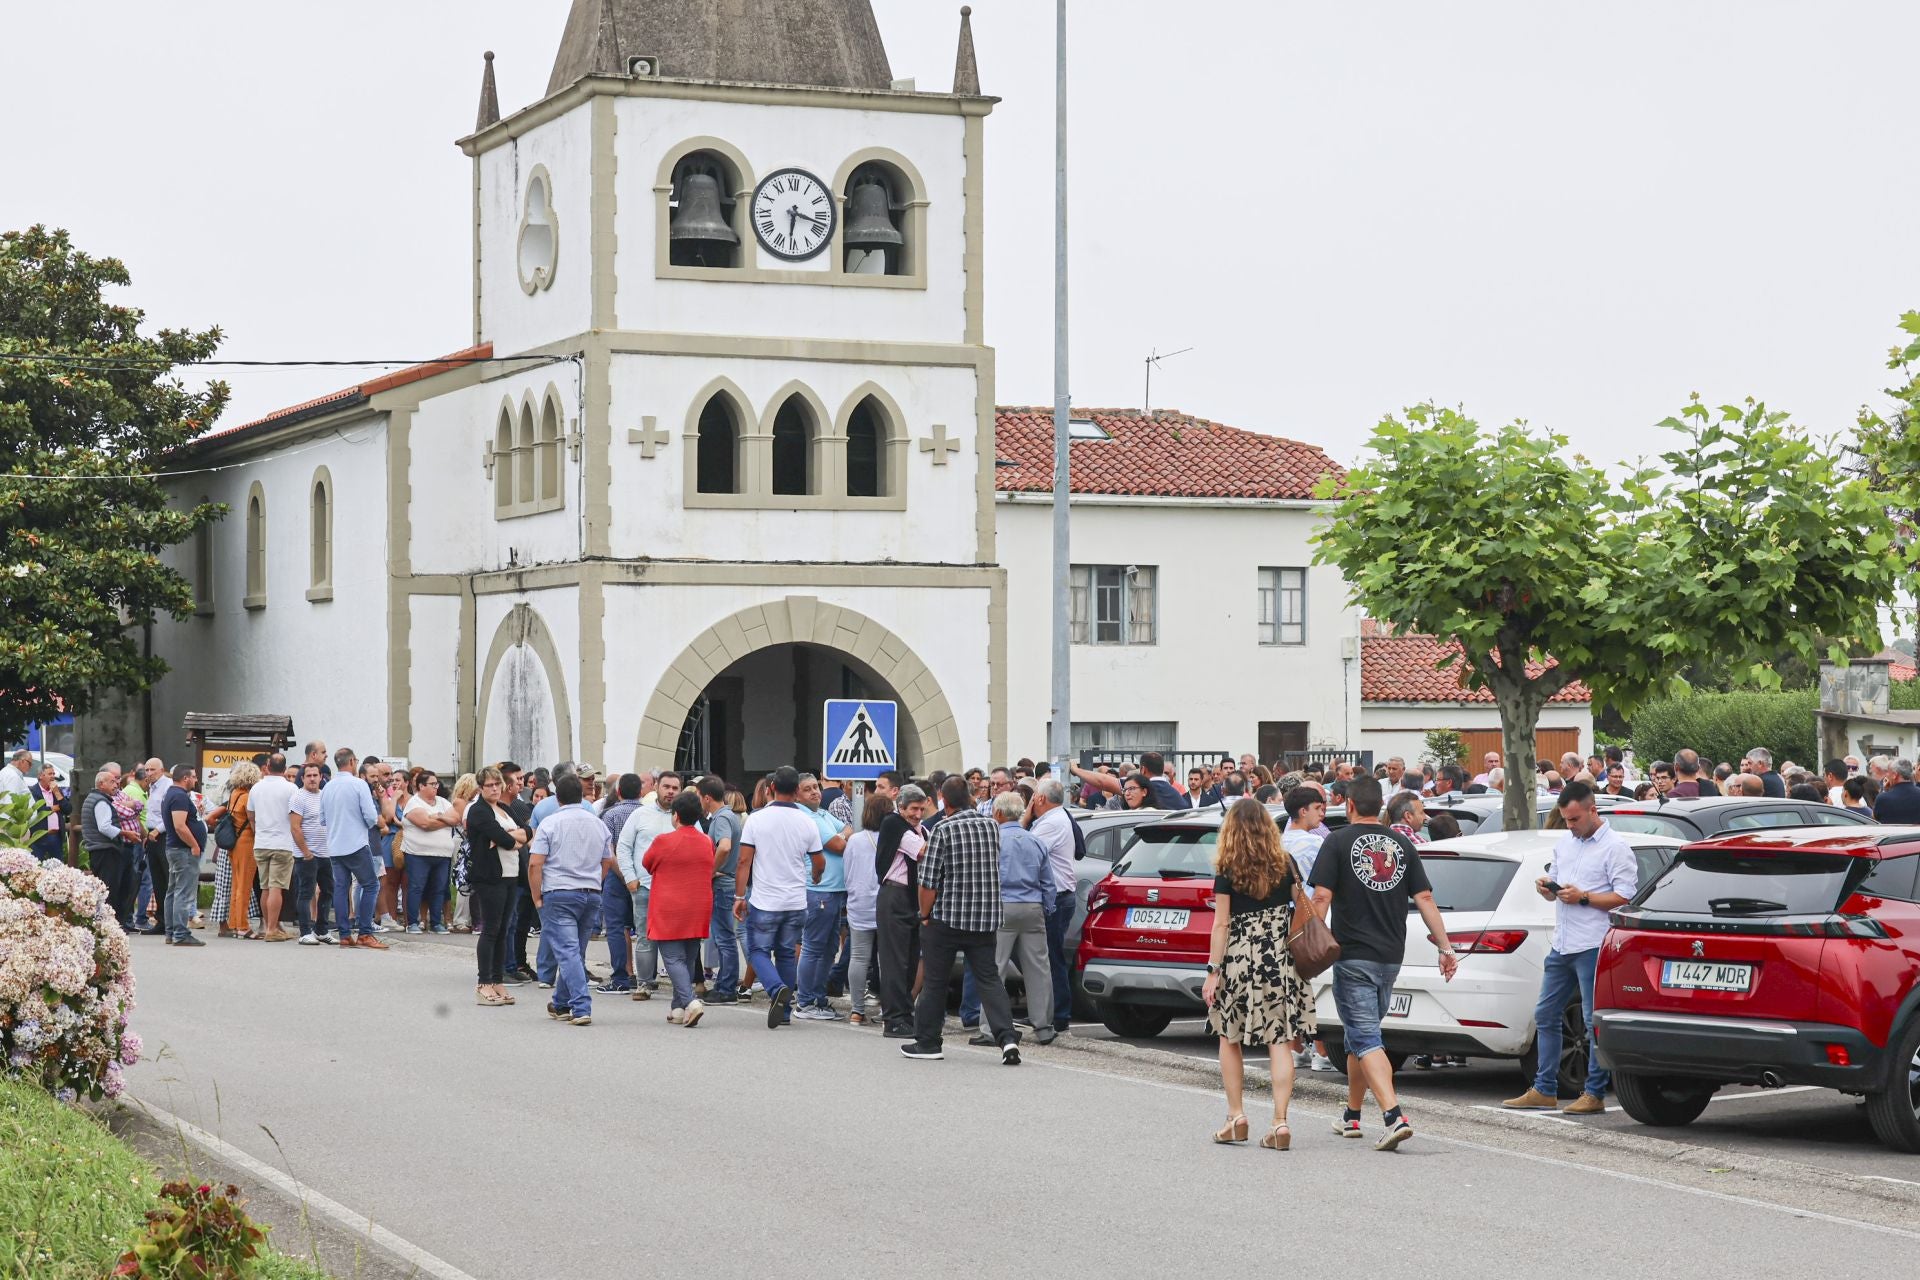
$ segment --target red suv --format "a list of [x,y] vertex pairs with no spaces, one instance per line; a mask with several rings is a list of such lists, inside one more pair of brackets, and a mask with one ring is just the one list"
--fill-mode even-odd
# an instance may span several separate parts
[[1678,1126],[1697,1118],[1720,1085],[1814,1085],[1862,1096],[1874,1131],[1890,1148],[1920,1153],[1920,828],[1816,827],[1743,832],[1689,845],[1628,906],[1614,911],[1596,977],[1594,1034],[1601,1061],[1611,1069],[1623,1109],[1645,1125]]

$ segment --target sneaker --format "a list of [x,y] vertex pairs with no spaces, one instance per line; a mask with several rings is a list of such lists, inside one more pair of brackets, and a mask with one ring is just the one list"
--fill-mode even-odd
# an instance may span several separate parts
[[895,1039],[905,1039],[910,1040],[914,1038],[914,1034],[911,1028],[906,1026],[883,1026],[882,1038]]
[[1333,1072],[1335,1067],[1330,1058],[1323,1054],[1313,1053],[1310,1068],[1313,1072]]
[[569,1010],[548,1003],[545,1008],[549,1017],[561,1021],[570,1021],[572,1016]]
[[1535,1088],[1531,1087],[1520,1096],[1503,1101],[1502,1106],[1507,1109],[1520,1110],[1549,1111],[1558,1109],[1559,1105],[1557,1099],[1547,1096]]
[[592,1019],[590,1014],[585,1015],[576,1015],[570,1016],[567,1020],[570,1025],[583,1027],[591,1025]]
[[683,1025],[686,1020],[686,1016],[684,1008],[674,1008],[670,1012],[666,1020],[672,1025]]
[[1386,1130],[1382,1137],[1375,1145],[1375,1150],[1392,1152],[1413,1136],[1413,1128],[1403,1115],[1397,1115],[1386,1123]]
[[685,1015],[684,1026],[692,1027],[698,1024],[705,1011],[705,1005],[703,1001],[695,999],[684,1010]]
[[1579,1098],[1561,1110],[1562,1115],[1595,1115],[1604,1113],[1606,1109],[1603,1099],[1591,1093],[1583,1092]]
[[380,926],[385,926],[388,928],[397,929],[401,927],[399,922],[389,913],[380,916],[376,923],[377,930]]
[[507,971],[509,976],[516,977],[523,983],[529,983],[535,980],[535,975],[532,970],[522,965]]
[[453,931],[444,925],[431,926],[431,933],[438,935],[445,935],[449,934]]
[[963,1020],[961,1024],[963,1030],[970,1031],[976,1031],[980,1029],[980,1022],[976,1020],[970,1022]]
[[383,950],[390,949],[388,944],[376,937],[364,936],[360,939],[359,944],[362,949]]
[[298,940],[298,945],[309,946],[314,946],[319,945],[321,939],[310,933],[305,933],[300,936]]
[[1425,1071],[1434,1069],[1436,1065],[1434,1057],[1430,1055],[1414,1055],[1410,1063],[1415,1069]]
[[1011,1042],[1001,1047],[1002,1064],[1008,1066],[1018,1066],[1022,1062],[1017,1044]]
[[630,985],[615,979],[610,978],[602,982],[594,985],[593,989],[597,992],[604,994],[628,993],[633,989]]
[[503,974],[502,986],[521,986],[527,984],[528,979],[516,971],[508,971]]
[[1334,1133],[1338,1136],[1345,1138],[1361,1138],[1363,1134],[1360,1119],[1356,1116],[1350,1117],[1344,1115],[1335,1119],[1332,1126]]
[[1053,1042],[1057,1037],[1058,1033],[1050,1026],[1039,1028],[1035,1033],[1035,1039],[1037,1043],[1044,1046]]
[[1295,1070],[1303,1070],[1311,1068],[1313,1056],[1311,1049],[1303,1049],[1293,1055]]
[[554,983],[549,981],[542,980],[537,982],[538,988],[542,990],[550,990],[554,989]]
[[968,1045],[976,1047],[992,1047],[997,1043],[991,1035],[985,1032],[978,1032],[969,1038]]
[[400,927],[396,924],[390,927],[387,925],[376,921],[371,927],[371,932],[375,934],[383,934],[395,930]]
[[836,1015],[815,1006],[809,1005],[796,1009],[793,1014],[795,1020],[832,1020]]
[[424,931],[421,925],[415,924],[410,924],[405,927],[405,932],[410,935],[421,935]]
[[651,991],[643,987],[638,987],[631,990],[630,999],[634,1001],[643,1001],[651,999],[652,994]]
[[788,1013],[792,1002],[793,994],[789,988],[781,986],[774,989],[770,998],[767,1016],[767,1029],[775,1029],[790,1019]]
[[702,999],[705,1004],[734,1004],[740,1002],[741,997],[736,992],[729,992],[711,991]]
[[189,934],[189,935],[179,939],[172,944],[178,947],[203,947],[207,945],[204,941]]
[[337,935],[331,932],[324,932],[315,936],[322,945],[338,945],[338,939]]
[[924,1060],[941,1060],[945,1056],[941,1047],[924,1045],[917,1041],[902,1045],[900,1051],[903,1056],[911,1059]]

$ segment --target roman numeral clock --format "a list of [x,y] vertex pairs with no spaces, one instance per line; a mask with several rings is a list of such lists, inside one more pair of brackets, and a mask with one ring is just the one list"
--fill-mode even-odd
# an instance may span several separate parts
[[784,168],[767,175],[756,188],[752,205],[752,217],[757,239],[768,252],[786,260],[806,260],[820,253],[831,241],[836,215],[836,204],[824,183],[810,172],[795,168]]

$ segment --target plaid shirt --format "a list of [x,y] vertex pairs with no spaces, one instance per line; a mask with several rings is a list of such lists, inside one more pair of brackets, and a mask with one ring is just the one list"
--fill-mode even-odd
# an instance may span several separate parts
[[997,931],[1003,922],[999,870],[1000,829],[991,819],[972,810],[950,813],[934,828],[919,868],[919,886],[938,892],[931,916],[956,931],[977,933]]

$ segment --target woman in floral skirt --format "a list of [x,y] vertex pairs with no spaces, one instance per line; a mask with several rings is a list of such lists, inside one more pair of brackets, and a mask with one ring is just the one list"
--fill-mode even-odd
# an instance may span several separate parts
[[1216,1143],[1244,1142],[1250,1131],[1242,1106],[1245,1047],[1266,1047],[1271,1064],[1275,1121],[1259,1145],[1284,1152],[1291,1147],[1287,1116],[1295,1073],[1290,1043],[1315,1036],[1317,1027],[1310,990],[1297,974],[1286,944],[1292,923],[1295,874],[1290,856],[1282,848],[1277,825],[1260,802],[1243,797],[1230,808],[1221,826],[1215,856],[1215,912],[1203,998],[1209,1008],[1209,1026],[1219,1038],[1219,1059],[1229,1112],[1227,1124],[1212,1135]]

